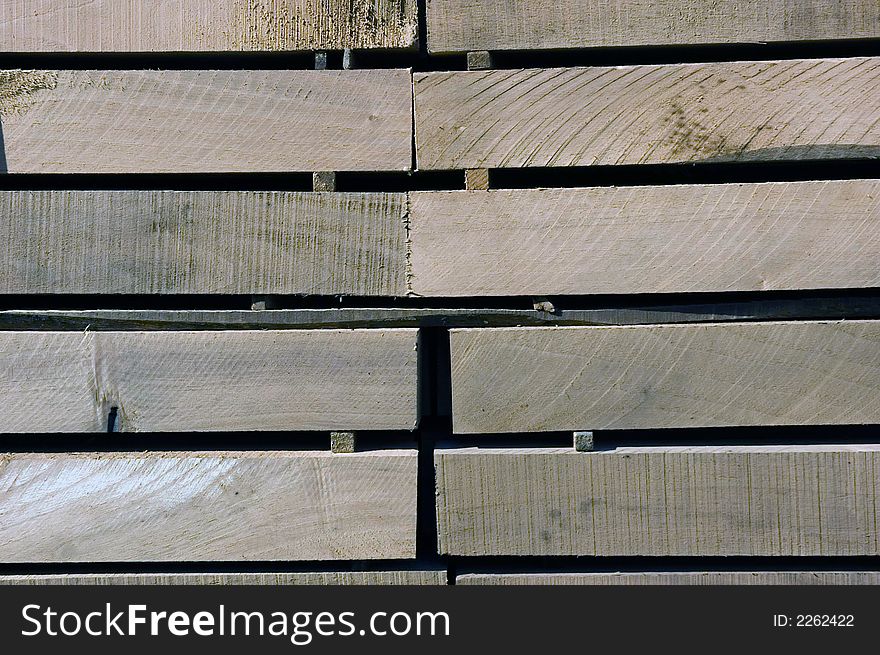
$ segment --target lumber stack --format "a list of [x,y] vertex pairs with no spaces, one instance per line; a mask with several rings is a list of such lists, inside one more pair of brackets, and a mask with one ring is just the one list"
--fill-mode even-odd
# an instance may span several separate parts
[[872,164],[880,154],[880,5],[873,0],[506,2],[397,0],[98,1],[0,0],[0,205],[0,396],[0,584],[444,584],[451,569],[458,584],[877,584],[879,572],[864,559],[880,555],[877,511],[880,403],[880,185]]

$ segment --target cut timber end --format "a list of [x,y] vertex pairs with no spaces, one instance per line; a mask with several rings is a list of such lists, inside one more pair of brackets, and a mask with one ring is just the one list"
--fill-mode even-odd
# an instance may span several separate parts
[[[507,168],[779,161],[876,158],[880,149],[880,127],[865,108],[874,106],[880,63],[878,56],[750,62],[717,62],[713,63],[466,71],[441,71],[417,74],[414,80],[418,166],[422,170],[455,170],[471,168]],[[563,121],[546,118],[564,115]]]
[[[9,173],[286,173],[336,170],[357,171],[408,171],[412,165],[412,80],[408,70],[375,69],[350,71],[274,70],[61,70],[35,80],[40,89],[1,99],[6,166]],[[64,124],[56,120],[63,105]],[[9,110],[12,105],[23,105],[12,114]]]
[[[491,194],[462,191],[413,191],[409,202],[414,292],[422,296],[556,296],[599,294],[634,294],[866,288],[880,286],[880,230],[866,230],[864,226],[880,224],[880,179],[783,182],[526,189],[495,189]],[[736,234],[749,234],[747,254]],[[711,257],[695,243],[712,244]],[[548,266],[548,255],[565,266]],[[821,257],[806,257],[803,253],[823,253]]]
[[0,223],[10,247],[0,253],[0,294],[125,294],[242,295],[253,302],[264,299],[253,295],[306,295],[399,296],[406,293],[406,229],[401,219],[407,210],[406,193],[325,193],[273,191],[124,191],[20,190],[0,192]]
[[489,190],[489,169],[467,169],[465,172],[465,184],[466,190]]
[[[21,453],[5,456],[0,467],[0,515],[0,561],[11,563],[134,562],[391,560],[415,558],[418,454],[415,450],[393,449],[338,457],[328,452],[302,451],[133,453],[129,452]],[[174,487],[173,499],[154,492]]]
[[354,49],[410,49],[415,46],[418,29],[418,8],[416,0],[104,0],[85,2],[81,0],[41,0],[37,2],[3,2],[0,23],[0,52],[171,52],[182,53],[205,52],[293,52]]
[[880,422],[880,320],[796,321],[592,327],[549,327],[450,330],[453,419],[456,434],[481,434],[593,430],[688,428],[791,425],[866,425]]
[[330,432],[330,439],[331,452],[335,454],[350,454],[355,452],[356,448],[356,432]]
[[326,434],[342,425],[353,431],[413,430],[418,418],[417,329],[349,330],[323,329],[315,330],[262,330],[69,332],[0,331],[0,433],[68,432],[107,432],[110,408],[116,406],[122,432],[320,431]]
[[737,0],[629,0],[613,2],[590,2],[583,0],[507,0],[500,2],[469,0],[428,0],[426,15],[429,53],[445,53],[487,49],[492,51],[610,47],[772,42],[872,38],[880,37],[880,5],[874,0],[795,0],[747,3]]
[[488,51],[473,51],[467,53],[467,68],[469,71],[480,70],[484,70],[493,68],[493,63],[492,54]]
[[591,431],[575,431],[573,434],[573,443],[575,451],[580,452],[591,452],[595,450],[595,444],[594,433]]
[[328,192],[336,190],[336,172],[313,172],[313,191],[318,192]]
[[880,550],[877,538],[880,450],[878,444],[759,446],[619,447],[584,456],[562,448],[438,448],[434,455],[437,484],[438,553],[460,556],[654,556],[658,557],[783,556],[876,556]]

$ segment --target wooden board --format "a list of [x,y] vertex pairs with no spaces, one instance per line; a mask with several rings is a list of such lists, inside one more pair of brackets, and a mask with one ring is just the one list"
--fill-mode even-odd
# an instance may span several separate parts
[[417,35],[417,9],[415,0],[228,0],[94,0],[86,3],[75,0],[0,0],[0,50],[10,52],[156,52],[320,50],[350,48],[414,48]]
[[411,168],[411,84],[409,70],[152,71],[0,71],[0,118],[5,149],[0,171],[15,173],[186,173],[404,170]]
[[486,192],[413,192],[411,199],[411,289],[419,296],[472,296],[661,293],[784,290],[879,287],[880,279],[880,182],[873,180],[784,183],[502,190]]
[[0,576],[0,586],[9,585],[52,585],[56,586],[79,585],[195,585],[205,586],[228,585],[265,585],[269,586],[292,585],[446,585],[446,570],[428,571],[404,570],[393,571],[266,573],[170,573],[148,574],[73,574]]
[[417,329],[383,330],[215,331],[185,332],[0,332],[0,432],[106,432],[110,407],[118,407],[119,431],[363,430],[413,430],[417,423]]
[[428,44],[430,52],[448,52],[478,50],[544,49],[719,43],[742,43],[869,38],[880,36],[880,5],[874,0],[766,0],[762,2],[744,3],[737,0],[714,0],[710,5],[703,0],[615,0],[609,1],[559,0],[552,2],[537,0],[507,0],[502,4],[482,0],[427,0]]
[[419,169],[516,168],[530,166],[571,166],[697,162],[762,161],[863,158],[880,156],[880,58],[857,58],[575,68],[438,72],[415,75],[415,99],[417,156]]
[[0,397],[4,398],[0,406],[0,433],[45,432],[98,432],[107,430],[107,415],[97,398],[96,373],[92,356],[94,352],[94,334],[71,332],[5,332],[0,335]]
[[392,450],[336,456],[327,452],[6,454],[0,457],[0,562],[202,561],[221,560],[315,560],[414,558],[415,554],[417,452],[413,450]]
[[521,574],[467,574],[456,576],[455,585],[632,585],[636,586],[651,585],[707,585],[711,586],[730,585],[880,585],[880,573],[871,571],[754,571],[750,572],[710,572],[610,573],[551,573]]
[[788,322],[610,327],[510,328],[452,330],[451,337],[454,432],[475,433],[735,426],[880,423],[880,321],[804,322]]
[[9,244],[0,256],[0,294],[153,294],[157,293],[216,294],[345,294],[366,296],[406,294],[406,194],[161,191],[0,191],[0,227]]
[[465,556],[506,555],[691,556],[876,556],[880,551],[878,500],[880,493],[880,445],[841,446],[689,447],[621,448],[605,452],[577,453],[570,449],[442,449],[435,452],[439,552]]

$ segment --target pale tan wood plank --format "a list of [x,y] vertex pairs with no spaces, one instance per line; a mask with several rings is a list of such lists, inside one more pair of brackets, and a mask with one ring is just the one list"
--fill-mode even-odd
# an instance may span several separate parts
[[0,432],[98,432],[106,430],[109,408],[118,407],[119,431],[365,430],[413,430],[417,423],[417,329],[337,330],[59,333],[43,332],[0,332],[0,392],[5,402],[0,405]]
[[450,169],[702,162],[794,160],[877,157],[880,153],[880,58],[831,59],[575,68],[441,72],[414,75],[418,166],[422,169]]
[[0,107],[7,171],[13,173],[152,173],[407,170],[411,165],[411,84],[409,70],[139,71],[92,71],[0,71]]
[[751,572],[716,572],[572,573],[500,574],[467,574],[456,576],[455,585],[637,585],[706,585],[710,586],[731,585],[880,585],[880,573],[873,571],[755,571]]
[[565,449],[455,449],[435,451],[439,552],[457,555],[752,556],[874,556],[880,553],[877,497],[880,492],[880,445],[841,446],[694,447],[621,448],[605,452],[579,453]]
[[769,425],[863,424],[880,423],[880,320],[828,322],[822,321],[595,327],[464,329],[451,331],[454,432],[473,433]]
[[738,0],[635,0],[506,0],[502,3],[479,0],[427,0],[428,44],[430,52],[449,52],[475,50],[543,49],[719,43],[742,43],[870,38],[880,36],[880,5],[874,0],[765,0],[758,2],[742,2]]
[[0,0],[0,50],[10,52],[131,52],[284,51],[356,48],[413,48],[417,37],[417,6],[415,0],[163,0],[89,0]]
[[873,180],[784,183],[500,190],[487,192],[412,192],[410,226],[413,293],[421,296],[542,295],[748,291],[880,287],[880,182]]
[[417,423],[417,329],[384,330],[322,330],[226,333],[138,332],[98,334],[100,375],[104,392],[119,408],[123,431],[238,430],[413,430]]
[[150,294],[159,293],[303,294],[406,295],[405,194],[163,191],[0,191],[0,226],[9,243],[0,256],[0,293]]
[[94,334],[78,332],[1,332],[0,340],[0,433],[43,432],[98,432],[106,430],[106,416],[98,399],[97,378],[94,363]]
[[149,574],[68,574],[46,575],[14,575],[0,576],[0,586],[9,585],[31,586],[44,585],[64,586],[69,585],[195,585],[207,586],[228,585],[265,585],[269,586],[290,585],[334,585],[446,585],[446,570],[428,571],[393,570],[395,571],[269,573],[171,573]]
[[333,455],[328,452],[0,454],[0,562],[177,561],[244,560],[311,560],[409,558],[415,557],[416,468],[417,454],[414,450],[389,450],[350,455]]

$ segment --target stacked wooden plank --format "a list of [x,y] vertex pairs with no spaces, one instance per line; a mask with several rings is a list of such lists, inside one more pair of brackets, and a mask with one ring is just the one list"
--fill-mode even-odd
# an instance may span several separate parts
[[[422,18],[415,0],[174,0],[157,4],[138,0],[0,0],[0,49],[8,61],[52,61],[50,68],[0,70],[0,232],[7,245],[0,257],[0,434],[18,436],[0,449],[0,584],[440,584],[451,559],[463,584],[875,584],[878,572],[844,564],[846,557],[879,556],[877,444],[853,427],[880,425],[880,314],[863,293],[880,287],[880,182],[869,175],[828,174],[880,157],[880,58],[846,48],[880,38],[880,6],[875,0],[647,1],[428,0]],[[420,174],[456,171],[465,186],[433,190]],[[137,432],[175,447],[134,451],[118,432]],[[640,570],[612,571],[592,558],[651,558]],[[727,556],[778,559],[780,566],[724,568]],[[109,432],[99,449],[66,448],[64,439]],[[713,183],[684,184],[683,170],[718,170]],[[341,191],[336,174],[369,181],[370,191]],[[646,175],[637,186],[591,181],[595,166],[617,181]],[[499,188],[495,181],[517,169],[528,188]],[[314,68],[287,70],[288,53],[306,53]],[[248,563],[240,572],[209,573],[218,562]],[[511,447],[479,445],[491,434],[506,434]],[[685,571],[665,571],[669,558],[690,558]],[[416,514],[436,497],[436,521]],[[431,438],[421,439],[424,413],[432,411]],[[192,563],[189,573],[162,573],[173,563]],[[448,55],[466,56],[469,70],[456,70]],[[679,62],[698,53],[726,61]],[[319,434],[333,449],[304,446]],[[562,432],[577,448],[552,446]],[[310,569],[278,573],[283,561]],[[434,456],[434,489],[423,466]],[[309,189],[279,183],[309,177]],[[603,65],[583,65],[598,49]],[[541,67],[548,52],[562,67]],[[272,311],[272,297],[294,308]],[[648,184],[660,166],[667,179]],[[826,566],[797,565],[806,556]]]
[[428,0],[428,46],[432,52],[525,50],[532,49],[587,48],[605,46],[648,46],[694,44],[743,43],[869,38],[878,36],[879,7],[869,0],[774,0],[758,3],[742,3],[735,0],[717,0],[709,4],[696,0],[611,0],[607,2],[564,0],[548,3],[537,0],[508,0],[503,7],[479,0]]
[[[615,294],[843,291],[878,287],[880,197],[875,179],[642,186],[493,189],[492,180],[499,169],[533,169],[543,183],[576,167],[589,180],[589,167],[726,164],[752,167],[759,179],[764,164],[875,159],[880,153],[880,64],[876,57],[790,58],[775,60],[528,68],[528,52],[567,49],[876,39],[880,34],[880,5],[873,2],[586,2],[428,0],[428,49],[437,53],[467,52],[470,70],[425,72],[414,75],[416,157],[421,170],[467,170],[468,190],[412,193],[412,291],[423,296],[464,297],[532,296],[537,310],[554,312],[553,297]],[[451,337],[452,421],[455,435],[504,434],[530,445],[519,448],[450,445],[435,452],[439,550],[454,557],[478,557],[474,573],[458,577],[464,584],[877,584],[876,572],[807,571],[785,559],[786,571],[724,572],[712,557],[877,556],[877,444],[846,444],[852,426],[880,423],[880,324],[876,321],[764,321],[744,323],[652,324],[639,325],[452,329]],[[579,560],[551,569],[526,563],[494,572],[491,562],[497,556],[655,558],[682,557],[703,558],[695,571],[602,573]],[[809,443],[813,437],[766,430],[769,426],[827,426],[828,444]],[[542,433],[574,433],[575,449],[534,447]],[[792,443],[743,446],[735,435]],[[627,431],[638,430],[639,446],[618,445]],[[670,439],[688,440],[693,446],[666,445]],[[494,69],[493,59],[518,63]]]
[[[337,193],[325,181],[341,171],[410,171],[412,159],[411,75],[404,67],[375,70],[328,70],[326,50],[414,48],[418,31],[415,0],[379,2],[317,2],[310,0],[259,0],[251,2],[30,2],[0,2],[0,50],[9,53],[196,53],[295,51],[316,53],[316,70],[253,70],[244,58],[237,69],[225,69],[127,70],[99,69],[6,70],[0,73],[0,169],[9,174],[128,174],[135,185],[142,174],[316,173],[315,192],[267,191],[78,190],[14,188],[0,192],[0,224],[8,247],[0,264],[1,293],[20,298],[77,294],[92,297],[158,294],[285,294],[395,297],[407,294],[406,193]],[[37,433],[166,432],[182,449],[131,452],[122,436],[108,435],[100,452],[65,452],[63,439],[51,452],[30,452],[20,445],[0,456],[0,565],[54,565],[60,574],[3,576],[0,582],[132,584],[441,584],[446,576],[436,565],[416,563],[417,454],[411,432],[418,426],[418,329],[225,331],[222,320],[215,330],[59,331],[0,332],[0,432],[32,435],[34,445],[46,449]],[[277,450],[261,448],[256,432],[391,435],[345,455],[300,444],[302,436],[274,437]],[[65,566],[124,563],[136,567],[195,562],[190,574],[66,575]],[[213,562],[292,562],[324,562],[312,572],[207,574]],[[241,431],[240,450],[216,447],[214,438]]]
[[17,52],[192,52],[303,51],[351,48],[413,48],[418,34],[415,0],[345,0],[164,0],[159,4],[142,0],[97,0],[86,4],[64,0],[3,0],[0,36],[0,50]]

